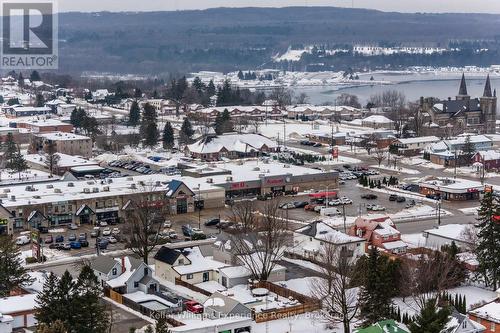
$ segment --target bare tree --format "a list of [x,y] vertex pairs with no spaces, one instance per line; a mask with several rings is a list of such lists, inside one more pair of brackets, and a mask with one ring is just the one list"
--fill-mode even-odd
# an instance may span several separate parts
[[411,295],[419,309],[423,307],[428,299],[435,298],[445,290],[456,286],[463,282],[465,278],[465,274],[464,270],[458,262],[448,254],[440,251],[431,251],[428,253],[422,254],[419,259],[415,262],[406,261],[405,264],[410,266],[406,268],[406,272],[411,274],[403,274],[407,281],[406,285],[407,287],[406,294]]
[[350,325],[356,316],[358,309],[358,293],[356,288],[351,288],[350,281],[355,272],[355,264],[354,260],[348,253],[348,251],[337,245],[334,239],[329,239],[325,241],[321,251],[323,261],[322,270],[325,278],[320,279],[311,285],[311,290],[315,297],[319,299],[322,303],[322,310],[325,321],[333,326],[342,323],[344,328],[344,333],[350,333]]
[[236,223],[240,223],[244,232],[248,230],[255,225],[257,221],[257,217],[256,213],[257,209],[256,200],[252,200],[248,199],[249,200],[243,200],[236,202],[231,208],[231,220]]
[[302,91],[295,99],[295,103],[298,104],[304,104],[308,103],[309,98],[307,94],[303,92]]
[[252,132],[258,134],[259,132],[260,127],[261,123],[260,120],[259,120],[255,118],[249,118],[247,121],[248,125],[252,128]]
[[291,104],[292,103],[293,93],[292,91],[284,87],[277,87],[272,90],[272,91],[269,97],[277,102],[278,106],[283,107]]
[[416,102],[409,102],[408,105],[409,118],[411,126],[411,127],[414,131],[416,135],[417,136],[421,136],[423,131],[423,129],[426,119],[425,115],[421,108],[420,104]]
[[279,207],[279,200],[274,199],[266,202],[261,212],[246,229],[232,236],[231,241],[233,254],[251,271],[253,278],[266,281],[276,266],[277,262],[282,259],[286,248],[291,245],[291,234],[286,229],[286,221]]
[[151,184],[147,184],[143,186],[141,193],[134,194],[127,203],[126,212],[125,225],[123,229],[123,234],[125,238],[126,246],[134,253],[141,257],[147,265],[149,255],[159,243],[159,238],[161,230],[166,213],[167,202],[164,192],[157,188]]
[[377,162],[379,167],[381,166],[382,162],[386,159],[387,155],[387,150],[378,148],[376,148],[374,152],[374,155],[372,155],[372,158]]
[[359,101],[358,97],[355,95],[350,94],[346,93],[341,93],[335,100],[337,105],[344,106],[350,106],[356,108],[361,108],[361,104]]

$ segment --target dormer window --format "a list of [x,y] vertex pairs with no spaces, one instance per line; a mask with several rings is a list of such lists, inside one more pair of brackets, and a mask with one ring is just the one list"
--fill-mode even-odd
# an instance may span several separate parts
[[184,261],[182,258],[178,260],[178,264],[181,265],[185,264],[184,263]]
[[117,275],[117,268],[113,268],[112,271],[112,275]]

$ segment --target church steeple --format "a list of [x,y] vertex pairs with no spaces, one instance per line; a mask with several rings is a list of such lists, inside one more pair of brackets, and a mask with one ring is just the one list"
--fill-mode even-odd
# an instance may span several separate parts
[[484,89],[483,97],[493,97],[491,88],[490,77],[488,73]]
[[468,95],[467,90],[466,82],[464,72],[462,75],[459,91],[458,95],[461,96],[466,96]]

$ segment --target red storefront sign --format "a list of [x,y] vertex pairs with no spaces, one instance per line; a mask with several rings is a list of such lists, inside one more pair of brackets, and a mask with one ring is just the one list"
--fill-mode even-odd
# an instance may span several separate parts
[[339,155],[339,151],[338,147],[334,147],[332,150],[332,158],[337,159]]

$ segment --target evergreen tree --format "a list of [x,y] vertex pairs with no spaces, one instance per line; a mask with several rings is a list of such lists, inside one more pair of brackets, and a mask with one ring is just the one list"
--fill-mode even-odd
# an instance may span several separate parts
[[210,97],[216,94],[216,88],[214,83],[213,80],[210,80],[207,86],[206,91],[207,95]]
[[35,106],[38,107],[43,107],[45,103],[45,101],[43,95],[39,94],[37,94],[36,97]]
[[429,299],[416,317],[414,321],[409,324],[409,328],[411,333],[433,333],[442,332],[448,321],[448,317],[451,311],[447,308],[442,308],[438,309],[436,303],[437,303],[436,299]]
[[360,312],[360,318],[364,320],[363,325],[368,326],[373,324],[379,321],[390,317],[390,307],[392,303],[391,299],[392,293],[388,290],[394,289],[389,276],[385,270],[386,265],[381,263],[384,259],[380,257],[378,250],[375,246],[372,246],[370,250],[366,265],[364,269],[364,276],[362,279],[362,283],[359,300]]
[[500,214],[499,206],[497,201],[494,197],[491,192],[487,192],[481,201],[481,205],[478,213],[479,229],[476,253],[479,264],[478,271],[484,276],[486,284],[495,290],[499,287],[500,279],[500,222],[498,218]]
[[474,143],[471,142],[471,140],[470,135],[467,135],[465,139],[464,144],[462,148],[462,153],[461,155],[465,158],[467,166],[468,165],[470,165],[472,161],[471,160],[473,155],[476,150]]
[[19,147],[17,147],[17,151],[6,164],[6,168],[11,170],[14,173],[18,173],[19,175],[19,179],[21,179],[21,174],[22,172],[27,170],[28,169],[28,165],[26,160],[25,160],[23,155],[20,151]]
[[59,319],[60,319],[58,308],[59,310],[57,295],[58,279],[52,271],[47,278],[44,284],[43,289],[37,296],[36,300],[37,306],[36,305],[37,310],[35,316],[37,320],[40,324],[44,324],[49,325]]
[[20,102],[18,98],[12,98],[8,100],[7,103],[9,106],[18,105],[20,104]]
[[183,122],[180,133],[179,141],[183,143],[188,143],[190,142],[192,137],[194,134],[194,130],[192,127],[191,123],[187,117],[186,117]]
[[16,288],[25,286],[32,282],[32,280],[21,262],[19,249],[15,242],[11,237],[4,235],[0,236],[0,297],[4,297],[9,296],[9,293]]
[[156,110],[153,106],[148,103],[145,103],[144,110],[140,128],[140,133],[144,140],[143,142],[145,146],[154,147],[158,142],[159,135],[157,125],[157,117]]
[[74,129],[79,129],[83,127],[85,119],[86,117],[87,119],[87,114],[85,110],[83,108],[79,107],[80,108],[75,108],[72,112],[70,118],[70,123],[76,128]]
[[205,85],[198,76],[194,78],[192,85],[198,93],[200,95],[202,95],[205,88]]
[[57,154],[56,143],[52,141],[47,144],[45,158],[44,162],[50,173],[50,177],[52,177],[56,169],[60,159],[60,155]]
[[33,71],[32,72],[30,76],[30,81],[32,82],[37,81],[41,81],[41,77],[39,73],[37,73],[39,72],[35,70]]
[[55,311],[58,315],[58,319],[62,321],[66,327],[71,328],[74,322],[73,318],[75,314],[78,310],[74,305],[73,298],[74,300],[74,289],[75,285],[73,281],[73,278],[69,272],[65,271],[62,276],[59,280],[56,290],[54,298],[55,298]]
[[73,304],[73,308],[78,310],[73,314],[71,330],[80,333],[106,333],[109,325],[109,317],[104,305],[100,301],[100,297],[102,293],[101,287],[92,269],[89,265],[84,265],[75,284],[73,293],[74,297]]
[[129,114],[128,125],[134,127],[138,125],[140,121],[140,110],[139,105],[137,101],[133,101],[131,107],[129,111]]
[[8,132],[6,140],[3,146],[4,153],[3,158],[4,162],[6,163],[14,158],[14,156],[17,152],[17,146],[14,140],[12,133]]
[[245,78],[245,77],[242,71],[240,70],[239,69],[238,76],[239,80],[244,80]]
[[165,126],[164,127],[162,138],[163,144],[164,149],[169,149],[173,148],[175,144],[174,133],[173,129],[170,122],[166,122]]

